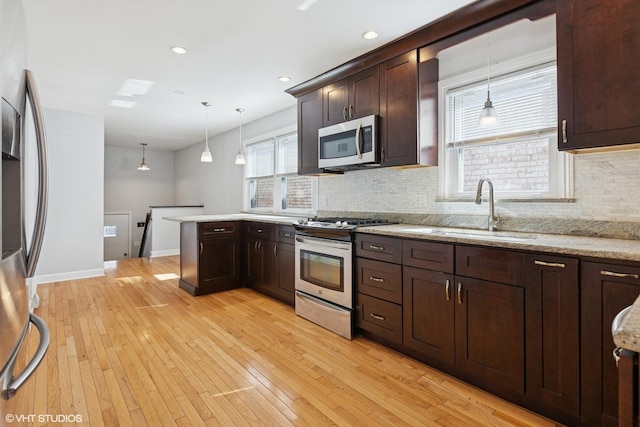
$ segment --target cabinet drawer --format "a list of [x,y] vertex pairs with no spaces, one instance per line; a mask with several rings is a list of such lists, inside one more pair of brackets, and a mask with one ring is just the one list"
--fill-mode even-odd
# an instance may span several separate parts
[[363,258],[356,258],[356,286],[357,292],[398,304],[402,304],[402,269],[401,265],[371,260]]
[[395,343],[402,344],[402,306],[359,293],[356,296],[357,303],[356,310],[357,317],[356,322],[357,326],[366,331],[370,332]]
[[454,245],[443,243],[409,240],[403,241],[403,265],[448,273],[454,273]]
[[525,270],[525,254],[508,250],[495,249],[460,245],[456,249],[456,275],[487,280],[511,285],[524,286]]
[[402,261],[402,240],[397,238],[380,236],[367,234],[356,233],[355,242],[355,252],[356,256],[400,264]]
[[295,244],[295,236],[296,232],[294,227],[285,225],[276,225],[276,241],[284,243],[288,243]]
[[205,223],[198,223],[198,238],[204,238],[216,236],[221,235],[227,236],[228,235],[239,235],[239,222],[207,222]]
[[254,222],[249,222],[245,224],[246,228],[245,229],[248,236],[257,237],[268,240],[273,240],[275,232],[275,225],[270,223]]

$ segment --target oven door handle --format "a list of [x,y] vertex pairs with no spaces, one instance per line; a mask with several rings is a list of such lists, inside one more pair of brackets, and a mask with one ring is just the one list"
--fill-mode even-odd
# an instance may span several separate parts
[[316,245],[337,249],[344,250],[351,250],[351,242],[335,241],[335,240],[319,238],[304,236],[296,235],[296,242]]

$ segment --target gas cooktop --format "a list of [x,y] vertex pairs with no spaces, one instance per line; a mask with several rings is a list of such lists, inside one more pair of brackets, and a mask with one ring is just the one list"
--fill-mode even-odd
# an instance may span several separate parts
[[296,228],[301,227],[298,229],[305,228],[341,229],[348,230],[363,226],[382,225],[389,224],[389,221],[380,219],[364,218],[334,217],[320,217],[322,218],[304,219],[299,220]]

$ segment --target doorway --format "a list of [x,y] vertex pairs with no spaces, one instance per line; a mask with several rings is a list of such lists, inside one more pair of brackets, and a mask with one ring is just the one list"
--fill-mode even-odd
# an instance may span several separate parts
[[130,213],[111,213],[104,215],[104,261],[116,260],[130,258]]

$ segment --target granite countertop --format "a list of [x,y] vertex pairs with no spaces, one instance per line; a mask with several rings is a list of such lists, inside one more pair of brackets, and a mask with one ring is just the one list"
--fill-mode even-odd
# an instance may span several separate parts
[[639,296],[624,317],[617,330],[613,331],[613,340],[616,345],[625,349],[636,352],[640,352],[640,298]]
[[244,213],[238,213],[234,214],[201,215],[187,216],[179,216],[163,217],[163,219],[179,222],[205,222],[228,221],[237,221],[242,220],[273,223],[290,225],[297,222],[298,217],[286,216],[268,215]]
[[441,227],[405,224],[388,225],[363,227],[356,228],[358,232],[390,236],[410,238],[418,238],[430,240],[457,243],[475,244],[532,251],[548,252],[565,255],[591,257],[632,261],[640,261],[640,240],[630,240],[550,234],[494,231]]

